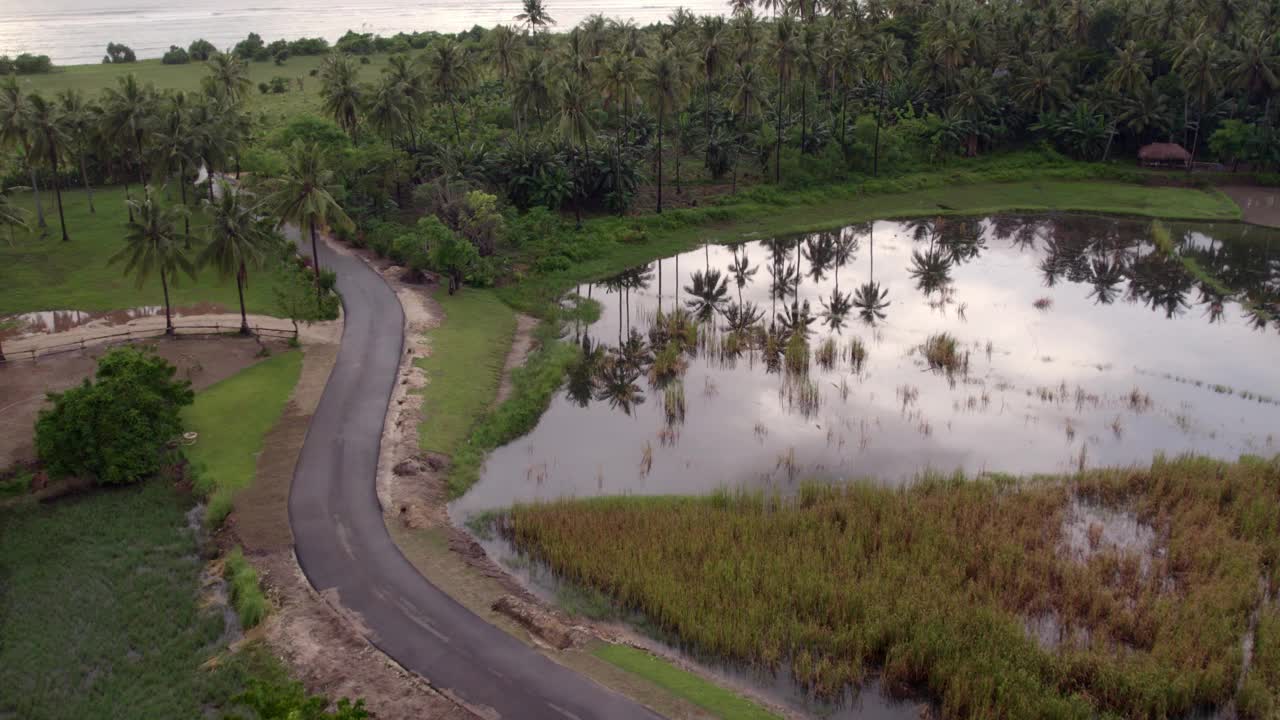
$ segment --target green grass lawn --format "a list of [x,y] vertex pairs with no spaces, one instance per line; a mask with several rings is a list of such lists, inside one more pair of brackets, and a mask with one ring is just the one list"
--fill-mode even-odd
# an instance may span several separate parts
[[[596,218],[587,224],[584,243],[593,246],[581,251],[567,270],[534,274],[500,291],[505,301],[527,312],[539,312],[547,302],[578,283],[603,277],[663,256],[673,255],[705,243],[731,243],[779,235],[828,229],[865,221],[926,216],[1063,211],[1120,214],[1186,220],[1237,221],[1241,209],[1220,191],[1150,186],[1120,182],[1072,178],[1108,170],[1095,164],[1073,163],[1041,168],[1019,166],[1020,156],[980,158],[969,166],[911,174],[862,184],[836,185],[816,190],[787,192],[765,185],[707,207],[632,218]],[[644,230],[645,242],[619,242],[632,226]],[[560,251],[553,245],[539,250],[552,253]]]
[[187,456],[198,472],[197,489],[209,496],[207,516],[211,525],[218,525],[230,510],[235,493],[250,484],[254,478],[258,456],[263,447],[263,439],[279,419],[301,372],[302,353],[296,349],[276,355],[206,389],[197,395],[194,404],[184,410],[184,426],[199,433],[199,442],[187,449]]
[[476,421],[487,411],[496,397],[506,356],[509,352],[516,327],[515,313],[490,291],[465,289],[453,296],[438,292],[437,297],[445,316],[440,326],[428,332],[431,355],[416,362],[427,374],[429,381],[424,391],[423,421],[419,427],[421,449],[452,455],[467,437]]
[[[123,275],[123,264],[109,265],[107,260],[122,248],[128,216],[123,187],[110,187],[94,192],[96,215],[89,212],[87,194],[82,191],[65,192],[63,197],[70,242],[62,243],[53,193],[44,191],[41,196],[49,226],[45,238],[36,233],[19,234],[12,246],[7,237],[0,238],[0,315],[54,309],[104,311],[164,304],[159,277],[153,277],[139,289],[134,278]],[[237,290],[233,280],[223,281],[214,271],[208,269],[200,271],[195,282],[184,276],[170,290],[172,305],[177,308],[213,303],[230,312],[238,312]],[[249,312],[272,314],[274,304],[273,288],[279,269],[251,271],[245,297]],[[192,216],[192,234],[199,235],[204,221],[198,212]],[[30,211],[34,206],[30,193],[16,199]],[[193,257],[203,244],[203,238],[193,243]],[[138,197],[138,186],[130,186],[133,197]]]
[[207,707],[223,705],[243,684],[243,671],[235,660],[207,670],[201,665],[222,650],[223,616],[201,608],[196,592],[202,562],[183,516],[191,502],[160,478],[128,488],[92,491],[76,498],[0,511],[0,678],[0,716],[27,719],[204,718]]
[[[43,75],[20,76],[19,81],[26,89],[51,95],[68,88],[82,90],[88,97],[95,97],[102,88],[114,85],[120,77],[132,72],[144,83],[152,83],[158,89],[199,91],[202,78],[208,74],[205,63],[195,62],[184,65],[164,65],[158,58],[126,64],[89,64],[60,67],[55,72]],[[249,62],[249,75],[252,85],[247,97],[247,107],[254,115],[264,119],[266,127],[274,127],[291,117],[304,112],[318,113],[321,105],[318,78],[310,76],[310,72],[320,66],[322,56],[291,57],[282,67],[270,62]],[[303,91],[292,84],[288,93],[263,95],[257,88],[259,83],[266,82],[277,76],[294,80],[302,78]],[[387,54],[369,55],[370,64],[358,66],[362,80],[374,80],[386,63]]]
[[619,644],[604,644],[593,650],[592,654],[614,665],[648,680],[676,696],[689,701],[722,720],[777,720],[779,716],[732,692],[699,677],[645,651]]

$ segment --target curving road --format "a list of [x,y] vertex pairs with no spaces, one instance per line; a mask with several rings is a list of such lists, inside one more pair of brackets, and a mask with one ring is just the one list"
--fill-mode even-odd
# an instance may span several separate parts
[[[488,715],[535,720],[657,718],[651,711],[555,662],[469,611],[420,575],[395,546],[385,526],[375,487],[381,434],[404,343],[404,315],[396,296],[382,278],[357,257],[339,254],[321,244],[320,262],[336,271],[345,313],[345,328],[336,362],[310,425],[297,465],[289,499],[289,514],[299,563],[313,587],[357,616],[371,642],[406,668],[427,678],[432,685]],[[304,253],[310,254],[309,243],[299,243]]]

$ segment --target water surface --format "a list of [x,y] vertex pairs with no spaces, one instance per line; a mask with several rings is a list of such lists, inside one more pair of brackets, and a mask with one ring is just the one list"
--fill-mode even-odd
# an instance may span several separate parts
[[[477,486],[454,506],[456,514],[507,506],[516,501],[599,494],[704,493],[722,487],[789,491],[803,478],[907,481],[924,471],[1022,474],[1151,462],[1153,455],[1195,452],[1232,460],[1242,454],[1280,452],[1280,377],[1274,361],[1280,351],[1280,234],[1241,224],[1171,226],[1178,247],[1241,292],[1223,296],[1150,244],[1148,221],[1062,215],[869,223],[839,231],[729,246],[707,246],[578,290],[603,306],[597,322],[570,327],[570,339],[600,347],[602,358],[637,357],[635,371],[570,377],[532,433],[492,453]],[[755,307],[762,333],[807,326],[810,352],[807,374],[788,372],[785,362],[754,345],[736,355],[723,351],[735,316]],[[675,308],[708,318],[678,377],[654,377],[652,336],[659,309],[668,317]],[[939,332],[955,338],[962,367],[951,371],[930,367],[921,346]],[[814,355],[829,338],[838,349],[829,368]],[[669,413],[672,392],[682,387],[683,418]],[[850,354],[855,338],[866,348],[861,366]],[[708,276],[725,280],[724,293],[706,290]]]

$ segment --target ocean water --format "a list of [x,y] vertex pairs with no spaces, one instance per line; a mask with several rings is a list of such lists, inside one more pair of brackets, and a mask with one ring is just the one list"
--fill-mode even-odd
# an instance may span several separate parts
[[[322,36],[333,41],[349,30],[390,35],[402,31],[429,31],[452,32],[510,22],[522,10],[519,0],[496,0],[395,2],[391,0],[228,0],[206,3],[176,2],[169,0],[0,0],[0,54],[14,55],[24,52],[49,55],[55,64],[79,64],[100,62],[108,42],[125,43],[141,58],[159,57],[172,45],[185,46],[201,37],[220,47],[229,47],[253,31],[267,40]],[[554,29],[565,30],[594,12],[643,24],[662,20],[681,4],[697,14],[725,13],[728,5],[721,0],[609,0],[600,3],[583,0],[553,0],[545,5],[557,24]]]

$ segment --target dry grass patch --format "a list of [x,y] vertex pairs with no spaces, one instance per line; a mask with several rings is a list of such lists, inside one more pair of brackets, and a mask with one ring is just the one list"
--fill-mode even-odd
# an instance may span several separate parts
[[[1235,464],[1203,459],[1156,460],[1149,469],[1095,471],[1071,478],[1001,479],[925,478],[905,490],[860,483],[840,487],[808,486],[792,498],[723,493],[707,497],[606,498],[515,507],[503,523],[508,536],[570,581],[602,591],[698,651],[765,668],[789,667],[796,680],[820,696],[834,696],[878,670],[891,690],[925,692],[939,701],[945,717],[1092,717],[1101,712],[1133,717],[1178,716],[1200,707],[1225,705],[1236,696],[1245,660],[1244,640],[1255,626],[1259,642],[1276,635],[1274,605],[1259,606],[1276,590],[1280,540],[1280,460],[1245,459]],[[1138,549],[1106,541],[1103,531],[1084,553],[1071,550],[1072,511],[1080,503],[1123,515],[1151,530],[1155,541]],[[1254,707],[1274,707],[1277,695],[1275,648],[1258,647],[1246,684]],[[1033,620],[1051,618],[1059,640],[1046,644],[1028,629]]]

